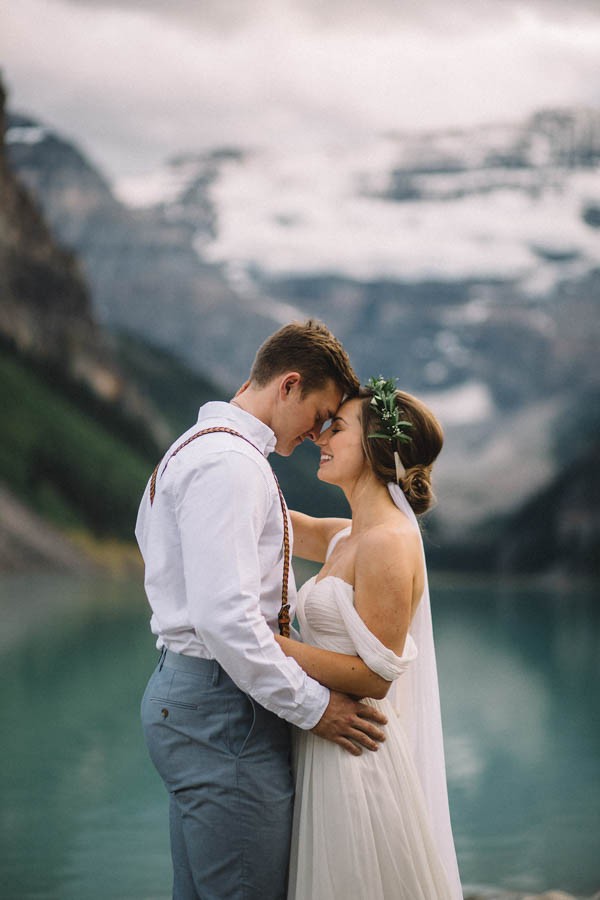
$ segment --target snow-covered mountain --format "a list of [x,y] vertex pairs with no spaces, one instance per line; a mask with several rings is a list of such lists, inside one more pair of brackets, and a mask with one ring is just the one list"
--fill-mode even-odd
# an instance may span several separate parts
[[207,188],[219,224],[213,235],[200,227],[197,238],[200,255],[229,267],[236,286],[243,271],[258,270],[269,276],[336,275],[362,281],[385,278],[402,281],[447,280],[482,278],[516,279],[534,293],[544,292],[567,273],[578,274],[600,263],[600,243],[596,230],[600,222],[600,112],[582,111],[541,113],[521,125],[477,127],[469,130],[428,134],[399,134],[373,138],[362,145],[290,150],[290,146],[224,154],[208,184],[205,157],[176,160],[151,179],[127,180],[116,186],[125,202],[155,205],[160,202],[176,210],[190,203],[189,186],[195,182]]
[[593,110],[544,111],[521,123],[424,134],[397,133],[365,139],[362,146],[229,148],[175,158],[156,174],[110,186],[73,146],[31,119],[13,116],[7,136],[12,164],[31,188],[60,237],[79,253],[87,273],[98,313],[111,327],[129,329],[173,350],[196,368],[232,388],[244,378],[258,343],[280,323],[308,315],[321,316],[347,345],[361,378],[381,372],[428,399],[446,426],[447,444],[439,466],[440,522],[449,528],[479,524],[488,516],[510,511],[549,482],[555,471],[553,444],[557,417],[597,388],[598,306],[600,299],[600,112]]

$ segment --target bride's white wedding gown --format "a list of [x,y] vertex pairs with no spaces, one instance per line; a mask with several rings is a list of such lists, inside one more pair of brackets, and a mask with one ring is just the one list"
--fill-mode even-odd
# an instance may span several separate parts
[[[288,900],[457,900],[462,897],[451,836],[450,862],[444,866],[411,748],[411,741],[391,700],[367,700],[387,715],[386,740],[375,753],[366,750],[357,758],[335,744],[302,730],[295,730],[294,745],[296,788]],[[419,649],[409,633],[401,658],[397,656],[370,632],[354,608],[353,586],[334,576],[310,579],[299,591],[297,613],[303,641],[325,649],[359,656],[375,671],[388,681],[403,677],[419,657]]]

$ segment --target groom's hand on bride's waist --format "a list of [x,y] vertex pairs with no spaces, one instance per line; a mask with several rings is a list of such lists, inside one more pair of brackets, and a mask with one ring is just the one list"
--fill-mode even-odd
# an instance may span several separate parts
[[331,691],[329,704],[320,720],[312,730],[315,734],[338,744],[353,755],[360,755],[363,748],[373,751],[378,749],[380,743],[385,740],[385,734],[381,727],[387,723],[385,715],[373,706],[357,701],[342,693]]

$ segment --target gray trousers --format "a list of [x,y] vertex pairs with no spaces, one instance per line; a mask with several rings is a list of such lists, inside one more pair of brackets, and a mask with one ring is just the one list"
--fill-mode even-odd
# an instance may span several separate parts
[[285,900],[293,801],[293,783],[290,764],[290,737],[288,724],[256,703],[234,684],[217,662],[163,651],[158,665],[148,683],[141,705],[142,723],[150,756],[170,795],[170,823],[174,900]]

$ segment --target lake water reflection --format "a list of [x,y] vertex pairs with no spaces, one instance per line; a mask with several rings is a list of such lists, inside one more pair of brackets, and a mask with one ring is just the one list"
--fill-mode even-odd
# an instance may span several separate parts
[[[166,794],[145,753],[138,718],[139,701],[155,657],[140,583],[44,576],[0,579],[0,603],[3,625],[0,647],[2,746],[0,793],[2,798],[0,882],[3,897],[35,900],[165,900],[171,895]],[[600,620],[598,599],[591,588],[558,591],[434,579],[432,589],[452,817],[463,883],[538,891],[552,887],[586,895],[600,889],[600,726],[598,704],[600,681]]]

